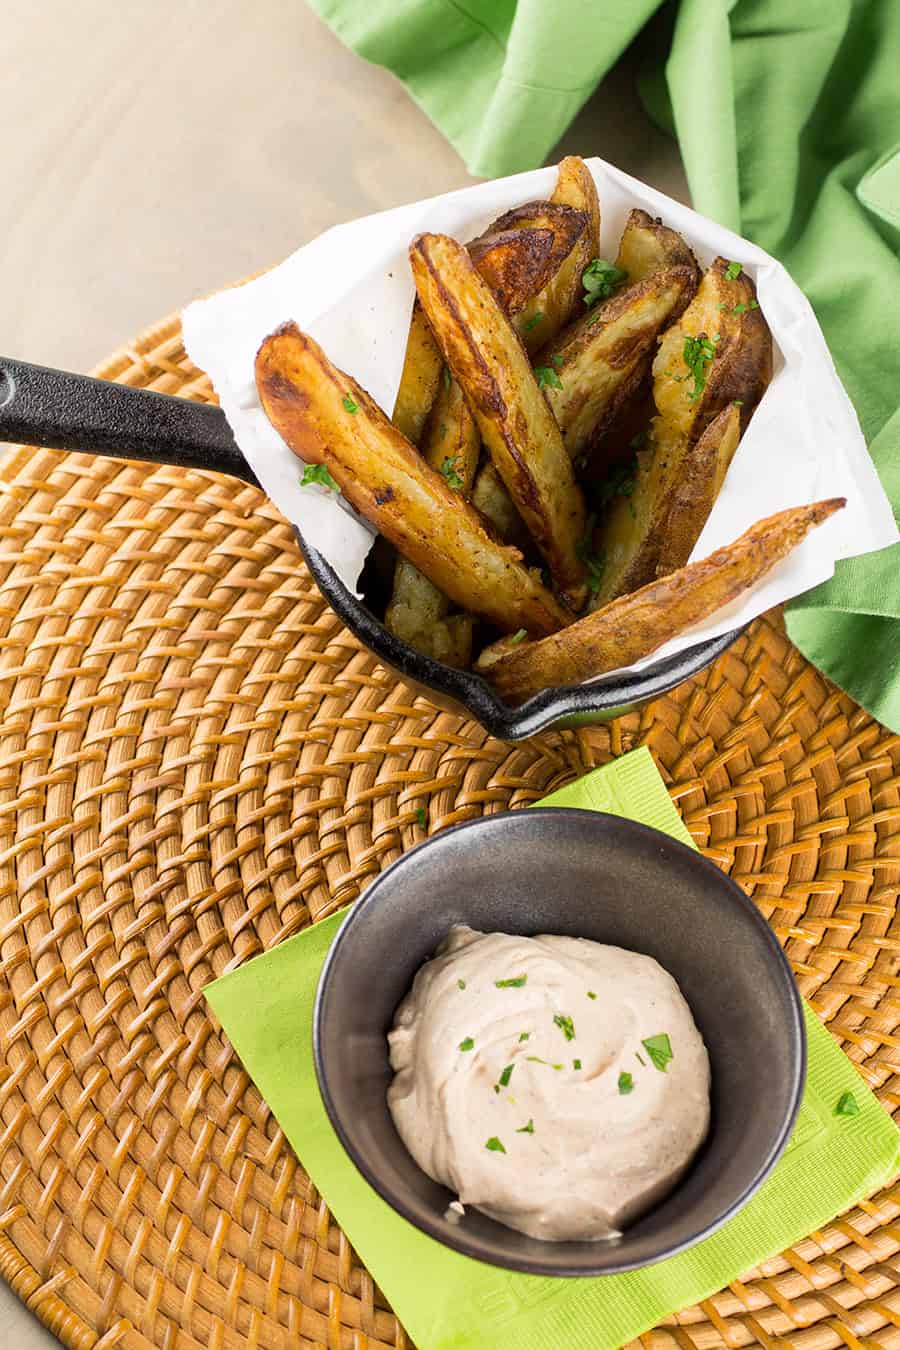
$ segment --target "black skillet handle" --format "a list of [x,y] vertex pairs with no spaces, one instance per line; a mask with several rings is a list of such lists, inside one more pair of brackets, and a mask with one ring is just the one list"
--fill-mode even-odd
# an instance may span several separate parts
[[0,440],[225,473],[258,486],[258,480],[237,446],[223,412],[217,407],[62,371],[40,367],[0,356]]

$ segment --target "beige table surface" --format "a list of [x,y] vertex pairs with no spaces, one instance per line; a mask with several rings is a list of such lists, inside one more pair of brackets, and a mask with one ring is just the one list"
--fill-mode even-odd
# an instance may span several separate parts
[[[0,80],[3,186],[0,197],[0,352],[34,362],[86,370],[140,329],[198,296],[277,260],[334,223],[471,183],[461,161],[391,76],[348,53],[300,0],[185,0],[170,6],[119,0],[3,0],[3,74]],[[643,117],[628,61],[611,73],[555,153],[598,154],[685,201],[687,190],[676,149]],[[57,1344],[0,1281],[0,1347],[29,1350]]]

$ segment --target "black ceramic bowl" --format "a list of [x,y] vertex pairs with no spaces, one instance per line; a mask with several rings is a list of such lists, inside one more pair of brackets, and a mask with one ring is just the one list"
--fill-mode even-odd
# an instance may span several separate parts
[[493,736],[507,740],[520,740],[552,726],[569,726],[606,721],[658,697],[710,665],[744,631],[745,625],[652,664],[637,674],[612,673],[588,685],[556,686],[546,689],[516,708],[504,702],[481,675],[451,668],[419,652],[389,632],[375,614],[379,606],[370,607],[347,589],[323,555],[307,544],[298,530],[297,537],[309,568],[322,594],[344,623],[386,666],[435,704],[453,712],[474,717]]
[[[805,1078],[805,1037],[801,1004],[789,966],[774,935],[743,892],[712,864],[687,847],[648,827],[600,813],[556,809],[530,809],[483,818],[443,832],[406,854],[374,881],[342,927],[322,971],[315,1009],[313,1036],[317,1076],[328,1115],[351,1159],[379,1194],[411,1223],[449,1247],[490,1264],[543,1275],[594,1276],[642,1267],[682,1250],[712,1233],[743,1206],[768,1175],[787,1143],[800,1102]],[[581,936],[654,956],[679,982],[708,1048],[712,1075],[712,1121],[709,1136],[686,1176],[671,1194],[614,1242],[541,1242],[518,1233],[470,1209],[458,1225],[443,1218],[452,1194],[429,1179],[415,1164],[396,1132],[384,1097],[391,1077],[386,1040],[397,1005],[450,926],[461,922],[484,931]]]

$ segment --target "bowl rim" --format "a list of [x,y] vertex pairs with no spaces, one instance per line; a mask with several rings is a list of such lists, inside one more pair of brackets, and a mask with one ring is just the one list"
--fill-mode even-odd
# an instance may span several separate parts
[[504,702],[484,678],[474,672],[455,669],[419,652],[391,633],[346,586],[322,554],[305,540],[299,528],[293,527],[308,568],[325,599],[350,631],[377,657],[409,679],[460,703],[492,736],[504,740],[524,739],[566,719],[592,714],[610,715],[664,694],[707,667],[750,626],[743,623],[723,635],[707,639],[660,660],[635,673],[610,672],[593,683],[551,687],[540,692],[516,708]]
[[[403,853],[372,881],[351,909],[332,942],[319,975],[313,1009],[312,1046],[316,1078],[325,1112],[349,1159],[376,1193],[402,1218],[446,1248],[486,1264],[520,1273],[563,1278],[592,1278],[646,1268],[688,1250],[714,1234],[741,1211],[773,1171],[790,1139],[804,1094],[807,1070],[807,1040],[802,997],[787,957],[774,932],[750,898],[731,877],[700,852],[663,831],[623,816],[580,808],[535,806],[485,815],[447,827]],[[789,1109],[773,1142],[744,1190],[721,1212],[690,1237],[661,1247],[648,1259],[605,1262],[603,1266],[563,1265],[552,1267],[528,1257],[486,1255],[480,1243],[469,1238],[462,1223],[455,1227],[451,1238],[431,1215],[415,1215],[402,1196],[395,1194],[350,1141],[332,1098],[322,1046],[325,997],[341,944],[375,906],[386,901],[382,892],[412,856],[439,845],[442,840],[464,831],[477,831],[505,820],[538,817],[550,818],[584,816],[602,828],[620,830],[659,847],[661,841],[720,883],[747,917],[777,966],[788,995],[790,1041],[795,1050]],[[556,1251],[570,1244],[553,1242],[547,1247]]]

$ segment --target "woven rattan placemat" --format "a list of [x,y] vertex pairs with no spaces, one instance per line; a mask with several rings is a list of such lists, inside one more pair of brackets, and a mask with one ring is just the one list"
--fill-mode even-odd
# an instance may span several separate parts
[[[512,746],[400,689],[327,610],[304,569],[289,527],[259,492],[222,477],[25,449],[4,466],[0,511],[0,1272],[69,1347],[379,1350],[410,1344],[210,1017],[200,991],[211,979],[349,901],[383,867],[428,830],[530,801],[638,743],[648,744],[697,843],[751,893],[785,944],[804,992],[889,1110],[900,1109],[900,926],[895,912],[900,865],[900,741],[827,684],[788,643],[776,621],[761,620],[706,673],[641,711],[603,727],[549,734]],[[900,1186],[895,1186],[642,1339],[646,1346],[900,1347]],[[186,359],[175,320],[156,327],[99,369],[105,378],[209,400],[210,387]]]

